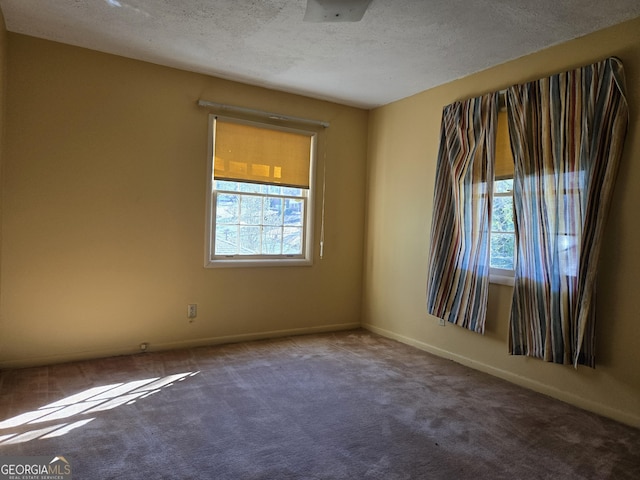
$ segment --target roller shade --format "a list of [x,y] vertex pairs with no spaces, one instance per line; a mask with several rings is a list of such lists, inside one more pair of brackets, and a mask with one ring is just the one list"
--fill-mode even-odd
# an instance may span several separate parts
[[494,170],[495,179],[499,180],[507,178],[513,178],[514,172],[514,161],[510,144],[507,113],[508,112],[500,110],[498,114],[495,161]]
[[218,118],[215,122],[214,161],[214,179],[236,181],[294,187],[308,189],[312,140],[311,135],[269,128],[223,120]]

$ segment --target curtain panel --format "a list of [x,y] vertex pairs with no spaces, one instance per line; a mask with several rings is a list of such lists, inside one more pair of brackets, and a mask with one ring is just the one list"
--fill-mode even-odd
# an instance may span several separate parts
[[514,175],[514,201],[517,253],[515,280],[510,323],[509,349],[511,354],[532,356],[556,363],[595,366],[595,305],[596,273],[606,215],[609,207],[628,122],[628,107],[626,102],[623,68],[618,59],[610,58],[605,61],[529,83],[508,88],[507,101],[510,135],[515,164]]
[[427,290],[427,307],[430,314],[478,333],[484,333],[489,282],[489,251],[492,193],[494,175],[493,171],[498,105],[498,92],[444,106],[435,184]]

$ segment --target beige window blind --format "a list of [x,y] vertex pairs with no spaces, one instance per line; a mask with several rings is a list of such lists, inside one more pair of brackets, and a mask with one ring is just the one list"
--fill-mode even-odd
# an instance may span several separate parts
[[218,118],[215,123],[214,179],[236,181],[303,188],[309,188],[309,177],[312,139],[310,135],[223,120]]
[[494,170],[495,179],[499,180],[507,178],[512,178],[514,174],[514,161],[510,143],[509,136],[507,112],[500,110],[498,114],[495,161]]

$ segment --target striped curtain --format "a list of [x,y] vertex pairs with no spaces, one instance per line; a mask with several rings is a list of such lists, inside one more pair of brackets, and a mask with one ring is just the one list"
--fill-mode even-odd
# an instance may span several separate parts
[[602,62],[508,89],[508,106],[509,126],[515,162],[514,188],[517,252],[514,292],[511,315],[509,347],[511,354],[532,356],[556,363],[595,366],[594,345],[596,272],[606,214],[609,207],[628,122],[628,107],[626,102],[623,69],[619,60],[610,58]]
[[444,108],[441,127],[441,135],[436,174],[428,276],[427,305],[430,314],[478,333],[484,333],[489,279],[489,243],[493,181],[493,164],[498,105],[497,92],[451,104]]

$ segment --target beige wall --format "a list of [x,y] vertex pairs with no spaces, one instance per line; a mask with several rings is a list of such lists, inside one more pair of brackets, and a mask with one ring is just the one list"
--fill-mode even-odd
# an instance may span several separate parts
[[[362,253],[363,248],[367,111],[235,83],[9,33],[8,92],[5,161],[0,342],[0,366],[18,366],[137,351],[139,343],[148,341],[153,349],[359,326],[361,311]],[[217,269],[203,269],[208,112],[196,106],[198,98],[331,122],[331,127],[319,136],[319,181],[326,153],[327,182],[325,259],[319,261],[316,237],[316,258],[313,267]],[[193,324],[186,320],[186,304],[198,303],[198,317]],[[316,203],[316,229],[319,233],[320,203]]]
[[[584,407],[635,425],[640,425],[640,256],[640,222],[636,219],[640,201],[640,31],[640,18],[616,27],[490,69],[372,111],[369,129],[367,225],[364,276],[363,323],[370,329]],[[597,368],[593,370],[548,364],[535,359],[508,356],[508,322],[511,288],[492,284],[486,334],[481,336],[451,325],[439,327],[437,319],[426,314],[425,296],[434,178],[442,107],[454,101],[597,61],[612,55],[620,57],[625,65],[631,115],[630,126],[605,240],[599,280],[597,340]]]

